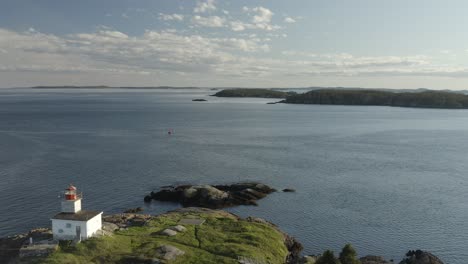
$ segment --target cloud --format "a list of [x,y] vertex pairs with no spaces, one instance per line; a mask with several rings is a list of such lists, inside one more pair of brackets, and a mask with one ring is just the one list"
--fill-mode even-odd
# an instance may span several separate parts
[[[268,31],[276,30],[280,28],[279,26],[271,24],[271,21],[274,14],[271,10],[264,7],[258,7],[250,8],[245,6],[242,8],[243,12],[250,14],[253,14],[253,16],[250,23],[245,23],[238,21],[236,22],[237,27],[231,27],[234,31],[234,28],[240,29],[241,27],[239,25],[241,22],[244,29],[260,29]],[[236,30],[239,31],[241,30]]]
[[284,20],[285,23],[296,23],[296,20],[290,17],[285,17]]
[[195,13],[202,13],[214,11],[217,9],[215,5],[215,0],[207,0],[205,1],[198,1],[194,10]]
[[167,14],[159,13],[159,17],[157,17],[161,20],[168,21],[182,21],[184,20],[184,16],[180,14]]
[[94,32],[64,35],[60,36],[42,33],[35,30],[21,32],[17,32],[0,28],[0,74],[13,73],[44,74],[89,74],[101,78],[105,75],[134,76],[134,80],[138,80],[138,76],[152,76],[158,78],[165,76],[182,76],[188,80],[198,80],[200,76],[231,80],[241,79],[254,80],[261,78],[265,80],[281,81],[294,76],[307,80],[314,76],[338,77],[367,76],[372,77],[413,76],[436,76],[456,78],[468,78],[468,68],[435,64],[430,57],[421,55],[407,56],[358,56],[347,53],[337,53],[325,54],[306,51],[288,50],[281,52],[283,56],[275,57],[268,53],[273,49],[268,43],[268,38],[254,34],[244,34],[246,37],[210,37],[174,31],[161,31],[147,30],[143,34],[130,36],[120,31],[104,28]]
[[226,19],[218,16],[216,16],[202,17],[197,15],[192,18],[192,22],[197,25],[199,26],[208,27],[223,27],[225,22],[226,22]]
[[161,71],[175,73],[208,72],[212,71],[216,68],[234,63],[241,52],[265,52],[269,50],[269,46],[256,39],[226,38],[209,38],[196,35],[180,35],[174,32],[160,31],[146,31],[143,35],[131,37],[120,31],[102,30],[91,33],[72,34],[60,37],[53,35],[36,32],[16,32],[0,29],[0,71],[55,72],[96,72],[144,74]]
[[254,15],[252,22],[256,24],[266,24],[271,22],[272,17],[274,13],[270,10],[266,8],[262,7],[257,7],[250,9],[258,14]]
[[246,23],[244,23],[240,21],[232,21],[231,23],[230,21],[230,26],[233,31],[243,31],[245,30],[247,26]]

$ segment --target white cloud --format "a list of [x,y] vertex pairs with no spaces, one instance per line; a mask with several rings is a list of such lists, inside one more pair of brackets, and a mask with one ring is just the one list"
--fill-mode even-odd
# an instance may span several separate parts
[[217,9],[215,5],[215,0],[206,0],[204,1],[198,1],[194,10],[195,13],[202,13],[214,11]]
[[270,23],[273,15],[274,13],[270,10],[266,8],[262,7],[257,7],[250,9],[258,14],[254,15],[252,22],[256,24],[265,23]]
[[157,17],[161,20],[168,21],[182,21],[184,20],[184,16],[180,14],[167,14],[159,13],[159,17]]
[[202,17],[197,15],[192,18],[192,22],[197,25],[199,26],[208,27],[223,27],[225,22],[226,22],[226,19],[218,16],[216,16]]
[[241,9],[246,13],[253,14],[253,16],[251,20],[251,23],[243,23],[243,27],[249,29],[258,29],[270,31],[279,29],[280,27],[276,25],[272,25],[271,23],[274,13],[270,10],[264,7],[259,7],[249,8],[245,6]]
[[296,20],[290,17],[285,17],[284,20],[285,23],[296,23]]
[[230,26],[233,31],[244,31],[246,28],[246,24],[240,21],[232,21],[231,23],[230,21]]
[[283,56],[275,59],[270,54],[264,55],[272,48],[267,44],[270,40],[262,35],[245,34],[245,38],[232,38],[210,37],[193,34],[184,34],[174,31],[146,31],[143,35],[131,36],[116,30],[104,29],[89,33],[72,34],[63,36],[42,33],[35,30],[22,32],[16,32],[0,28],[0,74],[5,77],[9,73],[46,75],[53,73],[68,74],[87,73],[101,79],[103,75],[134,76],[133,80],[138,80],[138,76],[152,76],[156,78],[163,76],[183,76],[189,80],[198,80],[198,76],[208,76],[225,80],[247,79],[256,80],[263,77],[267,80],[279,81],[300,76],[304,81],[313,76],[372,76],[437,76],[457,78],[468,78],[468,68],[435,64],[429,56],[357,56],[346,53],[323,54],[306,51],[285,50]]

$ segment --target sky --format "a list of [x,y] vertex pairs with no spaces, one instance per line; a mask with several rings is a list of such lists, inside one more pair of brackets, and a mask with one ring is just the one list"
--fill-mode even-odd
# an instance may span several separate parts
[[228,87],[304,87],[316,86],[332,87],[399,88],[468,89],[468,15],[468,1],[462,0],[269,0],[79,0],[0,0],[0,87],[21,87],[41,85],[171,86]]

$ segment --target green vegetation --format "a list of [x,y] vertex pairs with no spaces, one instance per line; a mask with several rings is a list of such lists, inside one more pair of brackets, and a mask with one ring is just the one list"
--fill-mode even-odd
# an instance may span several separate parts
[[329,250],[324,251],[324,252],[321,256],[320,255],[315,263],[316,264],[361,264],[361,261],[357,258],[357,254],[355,250],[352,246],[351,244],[346,244],[343,248],[339,255],[339,258],[335,257],[333,251]]
[[358,260],[356,251],[352,246],[351,244],[346,244],[343,248],[339,256],[339,260],[341,261],[341,264],[359,264],[362,263]]
[[455,109],[468,108],[468,95],[458,93],[441,91],[409,92],[394,92],[374,90],[350,90],[328,89],[310,91],[302,94],[291,95],[287,97],[284,103],[304,104],[320,104],[343,105],[371,105],[386,106],[409,107],[432,108],[446,108]]
[[[55,264],[70,263],[150,263],[157,256],[156,249],[163,245],[173,245],[186,253],[178,257],[170,263],[238,263],[237,258],[240,256],[263,261],[267,263],[284,263],[288,251],[284,243],[284,235],[270,224],[264,223],[250,222],[246,220],[239,219],[233,215],[221,211],[201,212],[191,212],[172,212],[151,219],[144,227],[131,227],[126,230],[117,231],[111,236],[90,239],[81,243],[74,247],[63,245],[58,251],[41,261],[41,263]],[[160,231],[177,224],[181,218],[203,218],[207,221],[200,226],[186,225],[187,230],[171,237],[161,235]]]
[[257,89],[243,88],[240,88],[236,89],[226,89],[216,93],[212,96],[223,97],[246,97],[267,98],[286,98],[288,94],[288,93],[285,92],[266,89]]
[[316,264],[340,264],[340,262],[334,255],[333,251],[329,250],[327,250],[317,259]]

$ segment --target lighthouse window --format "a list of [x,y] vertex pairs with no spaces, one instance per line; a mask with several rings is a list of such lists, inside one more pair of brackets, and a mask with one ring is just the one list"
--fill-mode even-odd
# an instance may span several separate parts
[[71,228],[71,223],[66,223],[66,228]]
[[58,231],[59,233],[63,233],[63,229],[59,229]]

